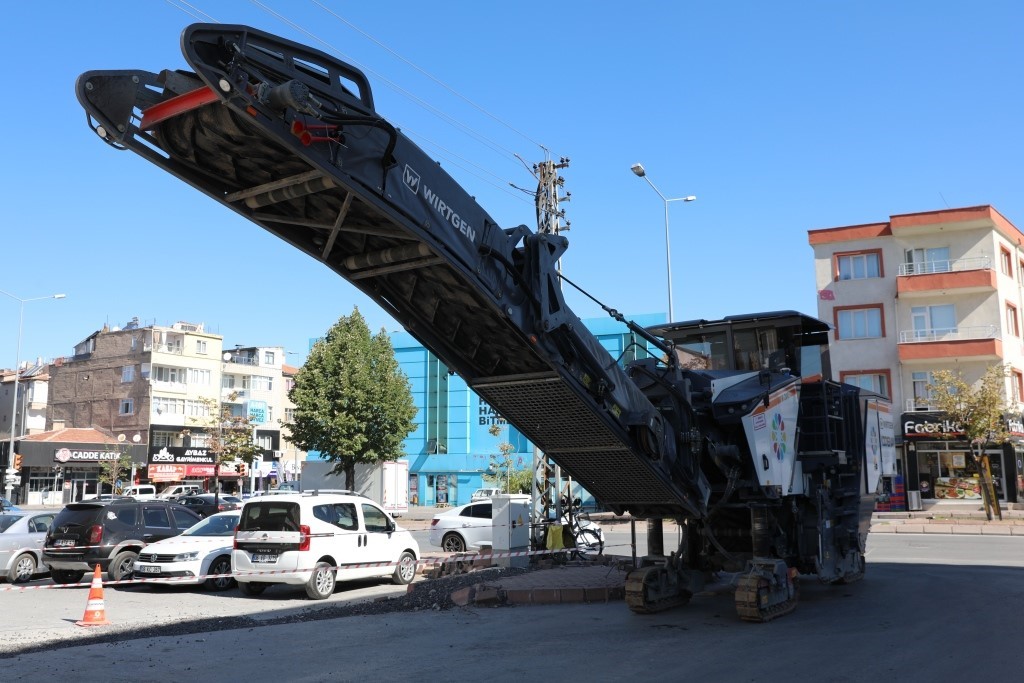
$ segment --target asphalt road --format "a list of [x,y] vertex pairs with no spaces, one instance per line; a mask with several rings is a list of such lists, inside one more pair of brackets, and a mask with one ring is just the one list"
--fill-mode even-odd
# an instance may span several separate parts
[[[184,589],[107,588],[106,610],[122,642],[75,646],[74,638],[88,637],[89,630],[72,625],[82,616],[88,591],[83,588],[0,592],[1,679],[10,681],[57,677],[77,681],[105,681],[124,675],[153,682],[192,680],[314,681],[478,678],[509,680],[541,675],[565,675],[594,681],[640,678],[651,681],[861,681],[865,680],[934,681],[961,677],[1017,680],[1024,664],[1017,627],[1024,607],[1024,537],[871,535],[866,579],[850,586],[823,586],[811,580],[801,581],[801,604],[793,614],[761,626],[738,621],[729,595],[697,596],[685,607],[656,615],[634,616],[620,601],[607,604],[460,609],[443,612],[428,611],[258,626],[281,615],[309,614],[325,606],[307,601],[299,591],[273,588],[260,598],[246,598],[236,591],[214,594]],[[195,619],[209,626],[208,633],[132,639],[135,629]],[[361,600],[402,588],[371,582],[347,585],[331,601]],[[248,627],[231,629],[220,618],[247,614],[256,618]],[[18,643],[45,645],[45,650],[18,655],[11,650]]]

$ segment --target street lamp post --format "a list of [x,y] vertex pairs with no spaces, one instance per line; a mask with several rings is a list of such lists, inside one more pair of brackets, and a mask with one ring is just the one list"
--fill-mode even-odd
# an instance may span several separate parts
[[[63,299],[66,295],[62,293],[45,296],[23,299],[0,289],[0,293],[19,302],[20,306],[18,334],[16,350],[16,359],[14,370],[12,409],[8,457],[8,469],[13,471],[17,411],[17,398],[18,394],[20,355],[23,328],[24,306],[26,302],[48,299]],[[10,472],[5,475],[6,489],[6,496],[10,499],[13,486],[12,476]]]
[[695,200],[697,196],[691,195],[673,198],[667,198],[653,183],[646,174],[644,167],[639,162],[631,166],[632,172],[639,177],[643,178],[654,190],[663,201],[664,205],[665,230],[668,296],[668,313],[669,323],[674,321],[672,278],[670,246],[669,219],[669,204],[676,201],[691,202]]

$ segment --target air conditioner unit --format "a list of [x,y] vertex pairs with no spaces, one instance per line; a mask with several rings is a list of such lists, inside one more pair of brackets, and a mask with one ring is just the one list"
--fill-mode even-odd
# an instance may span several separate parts
[[275,459],[280,459],[284,456],[284,452],[279,450],[274,450],[273,453]]

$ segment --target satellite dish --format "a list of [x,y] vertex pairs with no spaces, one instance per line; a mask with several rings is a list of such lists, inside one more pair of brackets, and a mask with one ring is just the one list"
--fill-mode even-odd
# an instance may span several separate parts
[[141,441],[141,437],[140,434],[136,434],[132,436],[132,441],[137,444]]
[[230,361],[231,359],[231,353],[229,352],[225,352],[222,357],[225,362]]
[[117,441],[120,442],[124,442],[126,438],[124,434],[122,433],[117,435]]

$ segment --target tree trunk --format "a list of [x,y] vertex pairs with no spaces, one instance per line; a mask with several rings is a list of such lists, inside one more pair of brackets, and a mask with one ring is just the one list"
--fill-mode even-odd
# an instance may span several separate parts
[[219,506],[219,481],[220,461],[215,462],[214,487],[214,508],[216,511]]
[[346,490],[355,491],[355,462],[350,459],[346,459],[344,469],[346,480]]
[[994,484],[992,478],[990,464],[990,456],[986,453],[982,453],[980,457],[981,461],[979,466],[981,484],[983,492],[983,496],[986,500],[986,513],[989,520],[991,520],[994,512],[995,516],[1000,520],[1002,520],[1001,508],[997,497],[995,493]]

